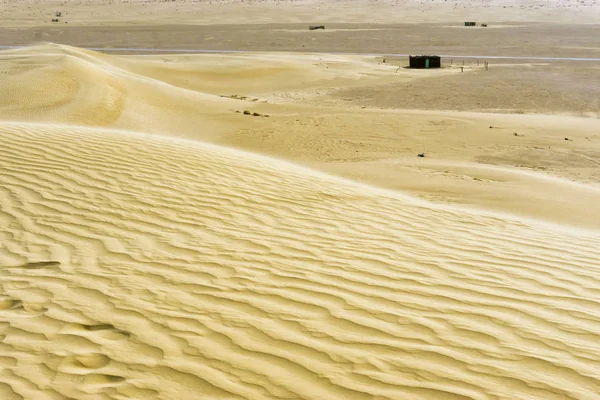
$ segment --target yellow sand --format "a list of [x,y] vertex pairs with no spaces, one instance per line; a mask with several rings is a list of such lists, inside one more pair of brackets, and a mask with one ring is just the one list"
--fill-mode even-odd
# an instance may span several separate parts
[[[460,74],[460,67],[431,71],[410,71],[391,63],[383,64],[374,57],[288,53],[216,55],[110,56],[71,47],[48,44],[0,53],[0,118],[12,121],[59,123],[116,128],[213,142],[290,160],[349,178],[388,188],[406,191],[425,199],[459,204],[579,227],[600,229],[600,119],[550,115],[527,115],[360,108],[328,94],[339,88],[360,88],[366,85],[409,84],[421,79],[427,79],[438,97],[453,96],[447,89],[435,86],[436,78]],[[496,66],[493,73],[512,74],[513,66]],[[243,110],[268,114],[268,118],[245,116]],[[468,74],[480,74],[483,67],[468,66]],[[426,158],[415,157],[420,152],[426,152]],[[512,96],[508,90],[500,96]]]
[[600,12],[600,4],[595,0],[521,0],[517,1],[483,0],[334,0],[169,0],[18,0],[0,0],[0,15],[5,26],[36,26],[49,24],[56,11],[61,11],[64,18],[72,25],[126,25],[149,24],[185,24],[189,25],[206,24],[315,23],[389,23],[462,22],[471,20],[481,22],[518,22],[597,23]]
[[[335,177],[279,160],[208,143],[232,141],[246,130],[294,136],[293,119],[313,118],[314,108],[298,103],[262,103],[217,96],[218,88],[201,90],[200,82],[166,82],[140,59],[122,59],[64,47],[50,45],[3,53],[0,104],[0,356],[0,399],[393,399],[596,399],[600,390],[598,338],[600,334],[600,236],[595,228],[582,229],[500,214],[426,202],[403,194]],[[581,190],[581,202],[593,219],[595,186],[571,181],[559,184],[566,199],[572,186]],[[339,58],[348,86],[361,70],[362,61]],[[273,113],[269,118],[245,116],[234,111],[248,108]],[[319,142],[307,164],[318,162],[319,149],[334,148]],[[281,80],[289,83],[297,62],[292,61]],[[316,70],[316,84],[329,79],[329,72]],[[501,116],[471,116],[454,113],[469,121]],[[562,180],[550,174],[532,180]],[[249,56],[247,63],[260,62],[260,55]],[[277,146],[272,153],[286,156]],[[335,107],[323,112],[335,115]]]

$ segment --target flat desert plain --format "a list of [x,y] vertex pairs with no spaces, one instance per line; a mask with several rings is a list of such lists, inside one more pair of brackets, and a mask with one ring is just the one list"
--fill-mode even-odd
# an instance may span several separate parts
[[[174,1],[5,1],[0,4],[0,289],[0,399],[350,399],[597,400],[600,396],[600,35],[598,1]],[[441,69],[407,69],[409,52],[443,54]],[[326,24],[326,30],[308,31],[309,24]],[[489,25],[464,28],[467,20]]]

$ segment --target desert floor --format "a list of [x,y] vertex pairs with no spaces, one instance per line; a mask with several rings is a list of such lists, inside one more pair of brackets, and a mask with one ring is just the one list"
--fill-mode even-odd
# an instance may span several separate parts
[[[0,399],[229,399],[595,399],[600,390],[600,95],[600,61],[497,59],[483,56],[600,58],[599,26],[587,22],[599,11],[596,2],[508,2],[490,7],[489,2],[387,2],[332,5],[326,2],[106,2],[79,1],[64,3],[26,1],[1,5],[0,46],[27,46],[0,52]],[[440,70],[409,70],[406,58],[380,54],[429,53],[449,54]],[[459,26],[476,13],[491,22],[489,28]],[[427,14],[423,24],[396,23],[399,14],[408,19]],[[327,30],[307,31],[308,23],[327,21]],[[181,54],[197,50],[237,50],[233,53]],[[49,22],[57,9],[63,12],[60,23]],[[112,48],[145,48],[143,53]]]

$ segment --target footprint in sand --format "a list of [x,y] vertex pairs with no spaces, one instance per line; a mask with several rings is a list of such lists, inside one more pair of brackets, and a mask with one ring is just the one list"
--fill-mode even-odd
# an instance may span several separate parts
[[23,306],[22,301],[14,299],[3,297],[4,298],[0,298],[0,311],[12,310],[19,309],[23,309]]
[[87,392],[97,392],[101,391],[105,389],[118,387],[126,384],[126,378],[119,376],[115,375],[101,374],[90,374],[85,377],[80,388]]
[[93,369],[98,369],[107,366],[110,362],[110,358],[104,354],[98,353],[90,353],[92,354],[87,354],[74,356],[76,362],[80,363],[84,368]]
[[86,354],[79,354],[66,357],[59,365],[58,370],[61,372],[79,375],[86,375],[90,374],[90,371],[94,371],[103,368],[110,364],[111,359],[106,355],[99,353],[90,353]]
[[58,268],[61,264],[62,263],[55,261],[42,261],[38,262],[33,262],[20,265],[11,268],[31,269],[54,268]]
[[[98,337],[102,339],[111,341],[124,340],[131,336],[130,332],[123,331],[110,324],[95,324],[93,325],[77,324],[72,323],[64,326],[60,333],[65,334],[69,334],[82,336],[90,338],[94,337]],[[95,342],[97,341],[91,339]]]
[[33,262],[17,265],[5,266],[1,268],[5,269],[19,269],[32,270],[47,269],[60,268],[61,263],[57,261],[41,261],[37,262]]
[[112,360],[107,355],[96,352],[88,352],[90,353],[73,354],[66,357],[61,361],[57,368],[57,372],[69,375],[70,382],[77,382],[78,389],[90,394],[105,392],[106,390],[120,387],[127,383],[126,378],[116,375],[99,373],[102,369],[109,366]]
[[95,335],[100,336],[105,339],[112,340],[121,340],[129,338],[131,335],[130,333],[123,331],[117,328],[110,324],[100,324],[96,325],[84,325],[84,329],[89,332],[93,332]]
[[47,311],[47,308],[37,304],[25,304],[20,300],[7,297],[0,297],[0,313],[10,313],[11,316],[16,317],[22,317],[29,318],[39,316],[43,314]]

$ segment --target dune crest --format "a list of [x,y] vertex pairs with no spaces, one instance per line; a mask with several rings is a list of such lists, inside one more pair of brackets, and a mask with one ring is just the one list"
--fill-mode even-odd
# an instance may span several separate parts
[[483,213],[471,213],[428,204],[300,168],[287,163],[206,144],[103,129],[3,122],[0,126],[0,275],[0,364],[0,392],[2,399],[35,398],[254,399],[277,398],[336,399],[595,399],[600,389],[597,339],[600,333],[600,235],[547,227]]
[[0,96],[0,119],[33,122],[59,123],[127,129],[153,133],[168,132],[172,129],[179,130],[184,135],[197,131],[199,123],[216,131],[218,117],[225,113],[230,114],[229,108],[234,101],[229,99],[172,85],[157,79],[135,73],[120,67],[118,58],[74,47],[49,43],[0,52],[3,92]]
[[[576,227],[599,229],[600,221],[596,216],[600,202],[598,158],[600,154],[600,119],[580,117],[386,109],[368,107],[374,89],[379,99],[393,92],[393,98],[421,80],[432,86],[437,80],[462,74],[458,68],[443,68],[435,78],[414,70],[398,69],[394,62],[383,63],[373,57],[333,54],[259,53],[132,56],[109,55],[69,46],[47,43],[0,53],[0,82],[4,89],[0,94],[0,116],[1,120],[70,124],[119,129],[212,142],[285,159],[324,171],[386,188],[404,191],[429,200],[473,206]],[[507,66],[504,75],[516,71]],[[426,158],[416,159],[419,153],[426,153]]]

